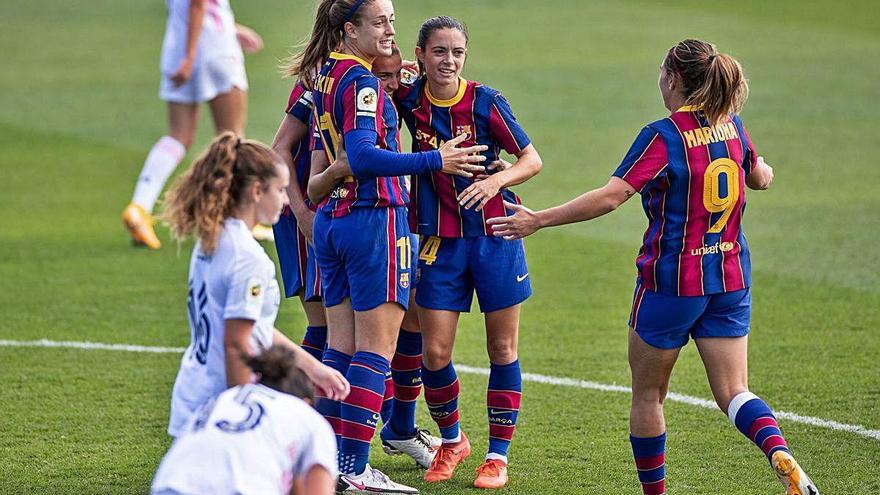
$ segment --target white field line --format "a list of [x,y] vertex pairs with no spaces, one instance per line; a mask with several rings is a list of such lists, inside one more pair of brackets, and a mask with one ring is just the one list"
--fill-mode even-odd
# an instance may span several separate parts
[[[182,354],[185,348],[175,347],[157,347],[134,345],[63,341],[40,340],[32,341],[0,340],[0,347],[22,347],[67,348],[86,350],[100,350],[162,354],[167,353]],[[793,422],[832,430],[852,433],[869,439],[880,440],[880,430],[872,430],[860,425],[855,425],[782,411],[773,411],[777,418]],[[612,384],[605,384],[591,381],[529,373],[522,373],[523,381],[550,385],[570,387],[606,392],[631,393],[630,387]],[[667,400],[686,404],[706,409],[717,409],[714,401],[672,392],[668,394]],[[457,364],[456,370],[464,373],[488,376],[490,369]]]

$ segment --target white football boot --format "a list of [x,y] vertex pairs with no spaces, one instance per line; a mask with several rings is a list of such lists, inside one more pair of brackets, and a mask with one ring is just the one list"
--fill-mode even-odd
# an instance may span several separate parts
[[418,465],[424,469],[429,468],[434,458],[437,448],[443,443],[441,439],[430,434],[427,430],[416,427],[416,435],[407,439],[392,439],[386,432],[386,427],[381,431],[380,435],[382,442],[383,451],[389,455],[396,455],[405,454],[411,457]]
[[819,491],[815,485],[791,455],[791,454],[785,451],[780,450],[773,453],[772,457],[771,464],[779,479],[786,489],[786,495],[819,495]]
[[343,474],[338,477],[336,492],[337,495],[355,494],[383,494],[406,495],[418,495],[419,491],[414,488],[394,482],[386,475],[380,471],[372,468],[367,464],[365,471],[359,475],[351,475]]

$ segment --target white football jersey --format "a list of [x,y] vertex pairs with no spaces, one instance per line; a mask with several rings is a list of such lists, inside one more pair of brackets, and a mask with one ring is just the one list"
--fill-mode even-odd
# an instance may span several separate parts
[[[243,59],[242,51],[236,35],[235,19],[228,0],[206,0],[205,13],[199,38],[194,66],[198,67],[204,60],[223,57],[235,59],[239,61]],[[166,0],[168,16],[162,51],[161,68],[163,73],[169,74],[175,71],[185,56],[186,50],[190,0]]]
[[245,223],[235,218],[229,218],[224,221],[215,252],[210,256],[204,254],[198,242],[193,250],[189,272],[188,308],[191,342],[184,353],[172,394],[171,413],[168,431],[170,435],[177,436],[181,429],[200,406],[227,388],[224,343],[225,320],[232,319],[254,320],[254,324],[250,345],[252,354],[258,354],[272,345],[274,326],[280,301],[280,293],[275,276],[275,265],[255,239]]
[[228,494],[289,494],[293,480],[305,474],[315,465],[323,467],[336,479],[336,447],[334,433],[328,422],[310,406],[300,399],[257,384],[250,384],[231,388],[203,407],[186,426],[182,434],[173,444],[159,466],[152,485],[153,493],[169,492],[185,494],[195,493]]

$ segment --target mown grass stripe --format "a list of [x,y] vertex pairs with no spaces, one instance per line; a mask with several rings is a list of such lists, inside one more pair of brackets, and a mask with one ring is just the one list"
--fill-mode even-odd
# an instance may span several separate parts
[[[167,353],[181,353],[186,349],[179,347],[163,347],[121,344],[112,344],[89,342],[38,340],[30,341],[0,340],[0,347],[68,348],[86,350],[99,350],[162,354]],[[872,430],[860,425],[853,425],[811,416],[807,416],[783,411],[775,411],[777,418],[784,420],[821,428],[852,433],[869,439],[880,440],[880,430]],[[530,373],[523,373],[523,381],[558,386],[564,386],[606,392],[631,393],[631,388],[622,385],[598,383],[592,381]],[[717,407],[714,401],[678,393],[672,392],[667,395],[667,400],[707,409],[713,409]],[[463,373],[489,376],[490,369],[457,364],[456,370]]]

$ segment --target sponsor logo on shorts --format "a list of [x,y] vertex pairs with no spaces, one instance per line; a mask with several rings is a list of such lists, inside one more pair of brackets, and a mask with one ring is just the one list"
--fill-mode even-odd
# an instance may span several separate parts
[[517,282],[521,282],[525,280],[529,275],[529,273],[527,273],[519,277],[518,275],[516,278]]
[[716,254],[730,251],[734,249],[736,243],[730,242],[717,242],[711,245],[705,245],[699,248],[695,248],[691,250],[691,255],[698,256],[709,254]]

